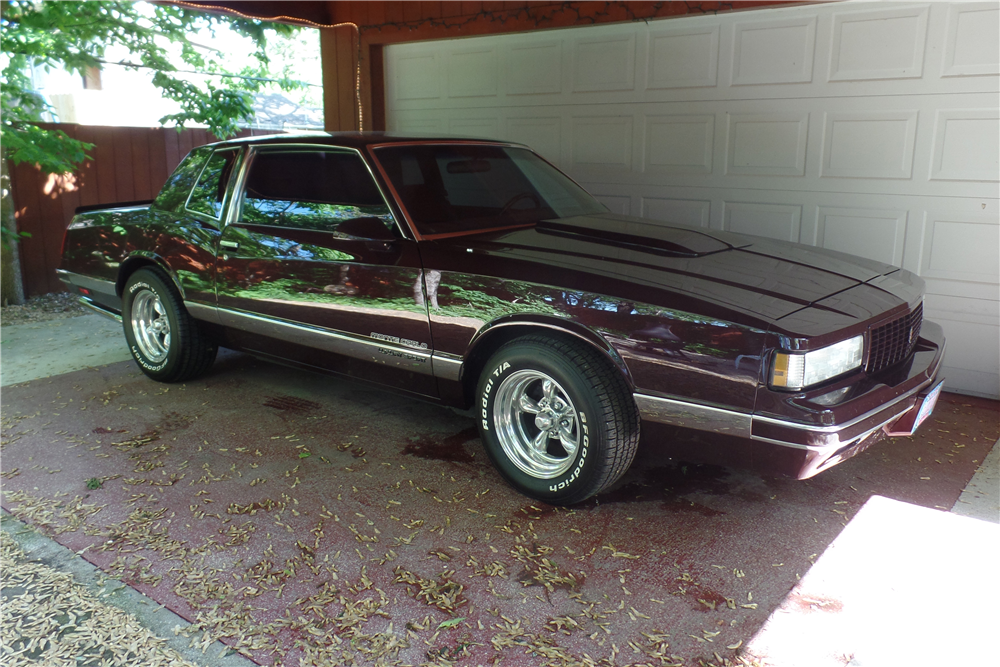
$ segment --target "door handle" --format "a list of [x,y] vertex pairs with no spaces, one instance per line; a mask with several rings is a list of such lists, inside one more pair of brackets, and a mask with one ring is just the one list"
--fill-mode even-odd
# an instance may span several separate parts
[[239,249],[239,243],[237,242],[225,240],[220,240],[220,246],[231,249]]

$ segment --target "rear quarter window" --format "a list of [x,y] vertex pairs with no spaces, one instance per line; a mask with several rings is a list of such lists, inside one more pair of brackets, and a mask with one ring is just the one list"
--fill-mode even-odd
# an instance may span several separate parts
[[167,180],[157,197],[152,204],[152,208],[175,212],[182,209],[195,182],[212,152],[211,147],[200,147],[191,151],[181,162]]
[[225,199],[230,176],[234,167],[238,153],[237,149],[216,150],[202,171],[192,191],[187,203],[188,211],[206,215],[216,220],[220,219],[225,203]]

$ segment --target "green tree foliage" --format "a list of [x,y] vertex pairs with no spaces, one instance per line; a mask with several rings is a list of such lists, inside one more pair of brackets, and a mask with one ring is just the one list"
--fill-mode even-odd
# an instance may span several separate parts
[[[129,61],[116,64],[153,71],[152,83],[182,109],[161,119],[161,124],[204,124],[219,139],[236,134],[239,124],[252,119],[253,94],[275,80],[268,77],[267,34],[291,35],[296,27],[197,12],[175,6],[128,2],[94,1],[4,1],[0,3],[0,32],[2,36],[2,140],[5,157],[15,163],[32,162],[48,173],[67,173],[84,160],[91,145],[76,140],[59,131],[38,126],[49,104],[32,88],[30,70],[33,65],[64,69],[81,74],[107,63],[105,56],[110,47],[126,47],[130,53]],[[203,29],[213,30],[223,25],[254,41],[253,65],[232,72],[225,63],[226,54],[199,48],[189,38]],[[207,82],[191,81],[185,74],[193,71],[212,75]],[[300,87],[298,83],[284,77],[277,82],[285,90]]]

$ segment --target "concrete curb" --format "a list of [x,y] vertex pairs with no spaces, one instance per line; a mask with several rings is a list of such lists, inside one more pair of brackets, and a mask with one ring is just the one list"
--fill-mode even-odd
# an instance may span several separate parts
[[75,581],[102,602],[117,607],[137,619],[139,623],[164,640],[168,646],[193,663],[207,667],[256,667],[256,663],[238,654],[224,655],[231,649],[217,640],[204,652],[188,645],[189,638],[179,635],[175,635],[173,629],[177,626],[184,628],[190,625],[187,621],[119,580],[111,578],[77,554],[38,532],[32,527],[18,520],[4,510],[0,519],[0,528],[18,545],[28,558],[61,572],[69,573]]

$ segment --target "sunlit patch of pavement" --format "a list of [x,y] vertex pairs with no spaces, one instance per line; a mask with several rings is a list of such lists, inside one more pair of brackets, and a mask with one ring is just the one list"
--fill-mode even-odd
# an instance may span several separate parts
[[749,654],[774,667],[866,667],[937,667],[941,665],[987,665],[996,661],[996,628],[1000,626],[1000,573],[996,559],[1000,551],[1000,525],[873,495],[774,612],[747,648]]
[[130,357],[120,324],[95,314],[82,316],[0,327],[0,384],[5,386],[53,376],[86,368],[124,361]]

